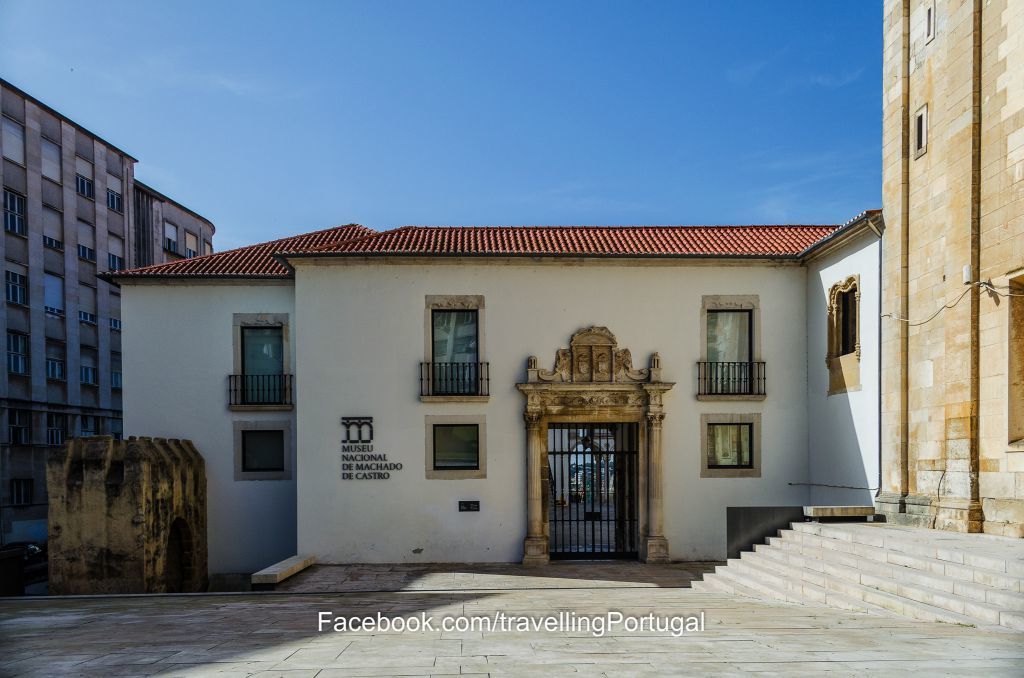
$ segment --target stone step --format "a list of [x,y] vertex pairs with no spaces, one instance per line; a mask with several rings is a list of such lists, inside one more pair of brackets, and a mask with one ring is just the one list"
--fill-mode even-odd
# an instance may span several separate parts
[[[975,600],[951,591],[933,588],[919,583],[911,584],[894,579],[867,573],[857,569],[833,563],[824,563],[822,573],[809,568],[797,566],[790,561],[778,557],[785,552],[764,550],[743,554],[748,560],[759,559],[766,564],[771,563],[780,570],[788,567],[796,575],[815,584],[870,603],[873,592],[866,589],[887,594],[970,618],[974,623],[999,625],[1001,612],[1009,610],[998,605]],[[934,610],[928,610],[930,616],[935,617]]]
[[[784,572],[764,563],[741,558],[729,560],[729,567],[733,567],[737,573],[756,580],[763,586],[771,588],[778,598],[794,603],[826,605],[859,612],[883,612],[880,608],[861,599],[847,595],[844,591],[824,587],[806,580],[799,576],[802,572]],[[748,583],[748,579],[742,579],[743,583]]]
[[810,534],[840,542],[859,544],[931,559],[978,568],[1019,578],[1024,578],[1024,543],[1020,540],[990,535],[971,535],[969,540],[965,539],[966,535],[927,530],[879,526],[868,523],[861,524],[791,523],[791,530],[803,534]]
[[[769,538],[769,544],[790,551],[799,552],[824,558],[822,551],[826,550],[836,554],[844,554],[857,559],[857,566],[869,567],[873,563],[921,571],[970,584],[976,584],[1011,593],[1016,592],[1024,593],[1024,577],[1011,575],[1003,571],[996,571],[977,565],[972,565],[913,554],[903,551],[834,539],[796,530],[789,531],[783,530],[782,536]],[[836,555],[837,562],[844,562],[844,557]]]

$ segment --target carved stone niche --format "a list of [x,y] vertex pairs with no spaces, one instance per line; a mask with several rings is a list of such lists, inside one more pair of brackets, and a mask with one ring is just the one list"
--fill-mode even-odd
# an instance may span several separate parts
[[537,358],[533,355],[528,359],[527,372],[527,383],[630,383],[661,382],[660,356],[656,353],[652,354],[650,367],[641,369],[633,369],[630,349],[618,349],[616,337],[605,327],[593,326],[577,331],[571,338],[569,348],[556,351],[554,367],[550,370],[539,369]]

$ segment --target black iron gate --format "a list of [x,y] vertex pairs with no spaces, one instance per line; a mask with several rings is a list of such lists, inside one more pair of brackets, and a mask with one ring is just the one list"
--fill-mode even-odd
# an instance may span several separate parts
[[638,554],[638,512],[637,489],[639,448],[638,427],[636,423],[609,423],[595,424],[551,423],[547,428],[548,457],[550,558],[555,559],[635,558]]

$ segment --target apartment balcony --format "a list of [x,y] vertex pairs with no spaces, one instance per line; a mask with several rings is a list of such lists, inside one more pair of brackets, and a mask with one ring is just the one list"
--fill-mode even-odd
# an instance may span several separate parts
[[697,396],[698,400],[763,400],[766,396],[765,362],[697,362],[698,387]]
[[447,362],[422,362],[420,366],[420,397],[422,401],[429,402],[447,401],[452,402],[462,402],[485,401],[489,399],[489,363]]
[[279,374],[267,374],[265,375],[229,375],[228,382],[229,408],[233,410],[291,410],[294,406],[293,375]]

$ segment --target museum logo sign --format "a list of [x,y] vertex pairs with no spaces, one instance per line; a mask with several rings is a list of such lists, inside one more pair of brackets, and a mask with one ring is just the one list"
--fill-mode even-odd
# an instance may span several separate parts
[[388,461],[388,454],[375,451],[374,445],[374,430],[372,417],[341,417],[341,424],[345,434],[341,444],[341,480],[385,480],[391,478],[391,472],[402,471],[402,463]]

